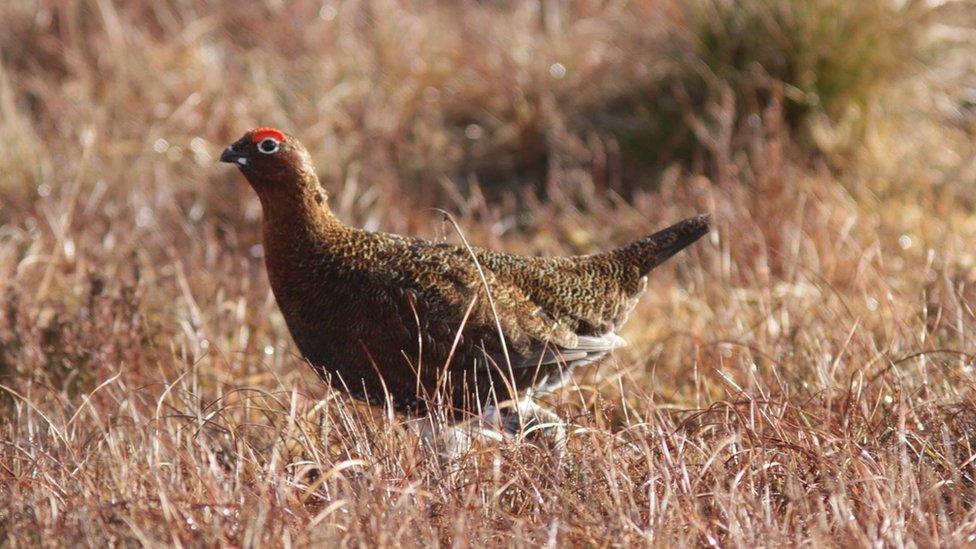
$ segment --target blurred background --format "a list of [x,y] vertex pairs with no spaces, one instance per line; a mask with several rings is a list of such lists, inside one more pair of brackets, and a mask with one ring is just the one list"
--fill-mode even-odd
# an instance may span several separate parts
[[[775,535],[789,540],[831,539],[848,515],[831,515],[804,496],[826,478],[858,478],[874,470],[882,487],[836,489],[866,533],[898,515],[905,530],[932,542],[960,539],[973,468],[962,445],[976,420],[972,412],[973,284],[976,283],[976,5],[970,0],[0,1],[0,384],[4,434],[0,524],[58,536],[78,528],[91,544],[114,531],[143,540],[238,542],[308,536],[309,519],[321,509],[305,505],[312,482],[282,464],[326,459],[301,444],[298,451],[270,433],[324,413],[318,402],[329,393],[295,354],[264,277],[258,199],[218,153],[250,127],[276,126],[298,137],[310,149],[333,208],[344,221],[371,229],[456,240],[435,207],[453,213],[473,244],[527,254],[593,253],[699,212],[713,212],[716,230],[655,275],[625,334],[631,343],[614,364],[583,377],[554,402],[564,415],[606,434],[644,423],[678,429],[679,410],[706,410],[714,402],[784,402],[766,426],[795,448],[819,445],[795,426],[858,438],[848,457],[794,468],[781,503],[825,519],[805,525],[796,513],[729,530],[687,510],[720,493],[711,484],[673,497],[688,497],[686,513],[662,508],[644,517],[661,530],[700,544],[713,537],[733,544]],[[392,525],[355,518],[399,516],[421,539],[453,540],[436,527],[479,523],[472,539],[547,540],[548,524],[541,516],[613,534],[630,530],[591,511],[601,505],[601,491],[508,510],[505,521],[463,522],[466,507],[445,494],[437,514],[382,515],[397,505],[375,501],[341,520],[343,531],[366,540]],[[699,440],[740,436],[771,464],[826,454],[792,452],[725,415]],[[931,469],[901,469],[892,417],[941,457]],[[264,489],[242,492],[239,484],[218,479],[218,447]],[[404,456],[342,444],[327,459]],[[368,484],[314,485],[370,502]],[[205,427],[183,429],[219,402],[237,402]],[[910,510],[960,505],[941,522],[912,517]],[[233,500],[233,515],[201,514],[200,501]],[[157,461],[203,470],[200,479],[175,466],[145,485]],[[943,487],[930,492],[883,484],[883,476]],[[77,511],[81,501],[128,501],[128,507]],[[239,395],[262,390],[261,406]],[[111,495],[97,489],[108,477]]]

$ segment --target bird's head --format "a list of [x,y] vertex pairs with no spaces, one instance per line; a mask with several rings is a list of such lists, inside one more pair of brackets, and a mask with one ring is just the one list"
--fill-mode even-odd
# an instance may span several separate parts
[[235,164],[262,199],[284,193],[294,193],[309,185],[318,188],[318,183],[310,157],[305,148],[297,140],[281,131],[273,128],[258,128],[247,132],[239,139],[224,150],[219,161]]

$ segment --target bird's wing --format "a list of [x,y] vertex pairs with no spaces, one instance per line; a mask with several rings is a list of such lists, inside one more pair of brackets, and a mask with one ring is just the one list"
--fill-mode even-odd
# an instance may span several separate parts
[[[617,323],[612,319],[600,318],[591,323],[581,321],[570,311],[553,304],[552,294],[567,290],[571,292],[584,288],[588,282],[571,273],[568,280],[560,277],[547,288],[540,288],[540,283],[555,274],[557,269],[523,271],[521,278],[510,276],[513,270],[506,271],[484,261],[484,250],[478,250],[480,276],[485,275],[478,283],[480,296],[488,305],[473,321],[493,346],[484,345],[485,367],[507,367],[506,356],[514,370],[550,369],[558,365],[571,369],[598,361],[626,343],[616,332]],[[609,306],[597,303],[592,309],[598,309],[608,317],[616,318],[628,312],[637,301],[635,297]],[[508,261],[537,263],[536,259],[507,255]],[[498,325],[505,335],[506,349],[499,346]],[[485,285],[491,292],[493,303],[487,303]],[[618,293],[622,290],[614,287],[605,290]]]
[[[413,240],[405,243],[395,261],[402,262],[396,270],[412,273],[387,282],[390,291],[379,293],[396,296],[399,324],[410,330],[409,341],[420,341],[426,360],[437,362],[453,357],[465,357],[475,360],[479,369],[508,370],[509,362],[514,370],[551,369],[553,365],[578,366],[595,362],[626,343],[610,326],[601,330],[579,330],[579,324],[564,312],[556,309],[529,288],[534,281],[526,277],[514,278],[484,257],[485,250],[474,250],[475,256],[466,248]],[[533,261],[535,259],[506,255],[508,261]],[[460,361],[455,366],[461,368],[470,366],[470,361]]]
[[599,256],[532,258],[482,251],[480,255],[487,268],[504,283],[519,288],[528,300],[536,306],[544,317],[566,328],[575,336],[589,336],[614,341],[612,336],[620,328],[646,287],[646,278],[633,276],[633,267],[617,265],[609,261],[598,261]]

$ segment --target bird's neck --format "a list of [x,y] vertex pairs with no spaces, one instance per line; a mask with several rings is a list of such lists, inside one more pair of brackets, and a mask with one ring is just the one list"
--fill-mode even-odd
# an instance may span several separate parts
[[282,251],[315,243],[334,233],[346,228],[333,214],[329,207],[327,194],[314,174],[306,174],[298,185],[293,185],[267,188],[259,194],[263,211],[263,227],[265,246]]

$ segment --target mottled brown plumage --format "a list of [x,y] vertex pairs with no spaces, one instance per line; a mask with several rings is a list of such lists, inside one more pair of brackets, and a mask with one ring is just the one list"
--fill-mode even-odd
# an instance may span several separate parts
[[345,225],[332,215],[308,154],[298,141],[269,129],[251,131],[225,150],[220,160],[237,164],[260,198],[264,214],[263,231],[267,272],[276,299],[300,352],[330,383],[374,404],[388,402],[402,411],[421,411],[442,404],[455,411],[472,411],[491,403],[521,398],[560,386],[574,368],[600,360],[625,343],[616,334],[644,290],[647,272],[708,232],[708,216],[694,217],[620,248],[602,254],[549,258],[527,257],[362,230]]

